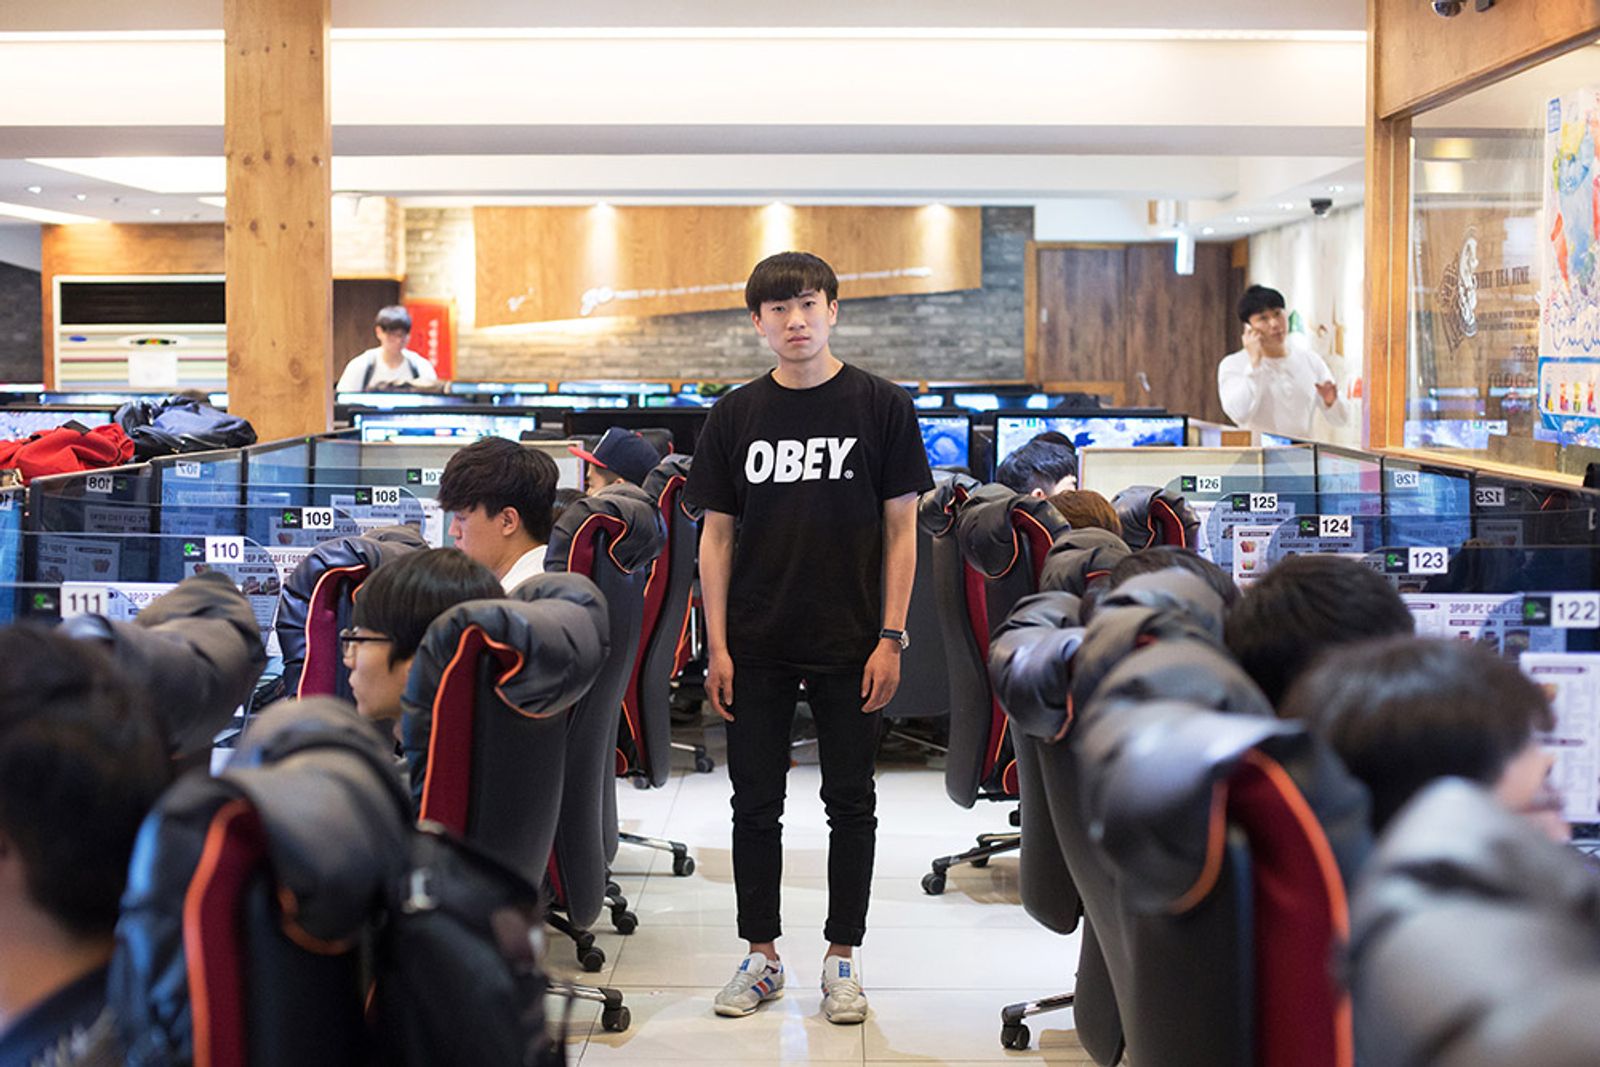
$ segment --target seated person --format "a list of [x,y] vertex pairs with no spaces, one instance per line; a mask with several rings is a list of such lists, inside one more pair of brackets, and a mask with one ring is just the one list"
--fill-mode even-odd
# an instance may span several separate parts
[[1376,637],[1413,634],[1414,620],[1397,592],[1384,577],[1356,560],[1329,556],[1306,555],[1289,558],[1269,569],[1231,608],[1226,625],[1226,644],[1238,662],[1276,709],[1295,680],[1325,651],[1333,647]]
[[342,650],[358,712],[390,736],[397,729],[402,710],[401,699],[413,658],[433,619],[457,604],[471,600],[500,598],[504,590],[491,572],[459,550],[451,548],[413,552],[378,567],[360,587],[354,601],[351,628],[340,635]]
[[558,488],[552,501],[552,529],[559,521],[562,514],[568,506],[585,495],[582,491],[568,487]]
[[488,436],[452,454],[441,475],[437,497],[440,508],[450,513],[449,533],[457,548],[493,572],[507,593],[527,579],[544,572],[544,558],[552,523],[552,505],[560,473],[553,459],[541,452],[502,438]]
[[1119,561],[1110,573],[1106,589],[1113,590],[1136,575],[1152,573],[1173,568],[1187,570],[1205,580],[1230,609],[1240,599],[1240,591],[1230,575],[1220,567],[1200,556],[1192,550],[1170,545],[1155,545],[1132,554]]
[[626,481],[639,487],[661,459],[655,447],[639,434],[621,427],[610,427],[591,452],[576,445],[568,446],[571,452],[586,461],[587,469],[585,486],[588,493],[593,494],[611,485]]
[[122,676],[96,645],[25,625],[0,629],[0,824],[0,1065],[7,1067],[123,1063],[106,996],[107,972],[127,871],[139,826],[167,784],[170,767],[155,722]]
[[1077,488],[1078,465],[1075,448],[1065,436],[1056,431],[1045,431],[1014,450],[1000,462],[996,472],[996,481],[1016,492],[1046,499],[1059,492]]
[[1049,498],[1051,505],[1066,518],[1073,529],[1096,527],[1121,535],[1122,529],[1120,520],[1115,509],[1104,496],[1094,491],[1069,489],[1052,494]]
[[1515,666],[1473,643],[1411,637],[1391,637],[1332,650],[1294,684],[1283,702],[1281,715],[1303,720],[1324,739],[1371,794],[1373,829],[1379,832],[1414,793],[1433,780],[1447,776],[1471,779],[1490,787],[1497,799],[1513,812],[1529,816],[1558,842],[1568,838],[1559,798],[1546,781],[1554,758],[1535,741],[1535,732],[1552,730],[1555,719],[1542,689]]
[[405,348],[412,326],[411,316],[402,305],[382,307],[375,319],[374,332],[379,344],[360,353],[346,365],[336,385],[337,393],[369,391],[379,386],[390,386],[405,383],[432,383],[438,379],[433,367],[421,354]]

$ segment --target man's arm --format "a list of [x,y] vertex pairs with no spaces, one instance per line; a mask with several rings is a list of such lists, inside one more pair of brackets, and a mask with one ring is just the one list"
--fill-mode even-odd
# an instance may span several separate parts
[[[892,498],[883,503],[884,549],[884,587],[883,627],[904,631],[915,574],[917,549],[916,514],[917,493]],[[877,711],[889,703],[899,686],[901,647],[895,641],[880,639],[863,672],[862,693],[864,714]]]
[[[1331,371],[1322,357],[1314,351],[1310,353],[1320,409],[1330,425],[1342,427],[1349,422],[1349,410],[1346,401],[1339,394],[1337,386]],[[1332,395],[1332,402],[1327,398]]]
[[727,644],[727,605],[733,556],[735,521],[734,515],[715,511],[705,511],[699,549],[699,573],[708,637],[708,664],[704,688],[713,708],[726,720],[733,721],[733,666]]
[[1230,357],[1218,366],[1218,386],[1220,399],[1224,411],[1235,424],[1243,427],[1253,420],[1259,409],[1264,393],[1255,374],[1259,364],[1246,361],[1231,362]]
[[364,383],[364,379],[368,362],[363,356],[357,356],[346,365],[335,387],[335,392],[355,392],[360,391]]

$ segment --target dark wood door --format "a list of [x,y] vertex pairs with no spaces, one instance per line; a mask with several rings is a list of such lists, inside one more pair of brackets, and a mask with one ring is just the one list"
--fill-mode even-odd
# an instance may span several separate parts
[[1041,248],[1037,253],[1038,373],[1041,381],[1121,381],[1125,380],[1126,288],[1124,277],[1124,247]]

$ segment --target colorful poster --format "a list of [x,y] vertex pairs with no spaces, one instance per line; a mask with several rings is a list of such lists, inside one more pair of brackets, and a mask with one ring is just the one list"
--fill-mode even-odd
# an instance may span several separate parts
[[1538,382],[1540,416],[1545,429],[1560,432],[1563,442],[1600,446],[1600,407],[1596,395],[1600,382],[1600,170],[1596,166],[1595,149],[1600,137],[1600,89],[1587,88],[1551,100],[1547,106],[1542,190],[1541,279]]
[[1542,746],[1556,757],[1549,780],[1563,796],[1565,817],[1572,823],[1600,822],[1600,654],[1550,654],[1528,653],[1521,656],[1521,669],[1543,688],[1555,714],[1555,729],[1539,738]]

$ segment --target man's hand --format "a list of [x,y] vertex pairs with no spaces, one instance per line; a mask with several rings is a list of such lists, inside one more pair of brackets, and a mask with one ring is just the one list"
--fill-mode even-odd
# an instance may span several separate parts
[[730,722],[735,721],[732,709],[734,668],[731,658],[727,652],[710,652],[704,687],[712,706],[723,719]]
[[1262,343],[1262,335],[1252,325],[1246,324],[1242,337],[1243,346],[1249,357],[1252,369],[1258,366],[1264,357],[1264,351]]
[[1332,380],[1316,384],[1315,388],[1325,407],[1332,407],[1338,399],[1337,386]]
[[862,713],[872,713],[880,710],[889,703],[897,690],[900,678],[900,652],[899,647],[886,640],[881,640],[868,660],[863,671],[861,696],[863,700]]

